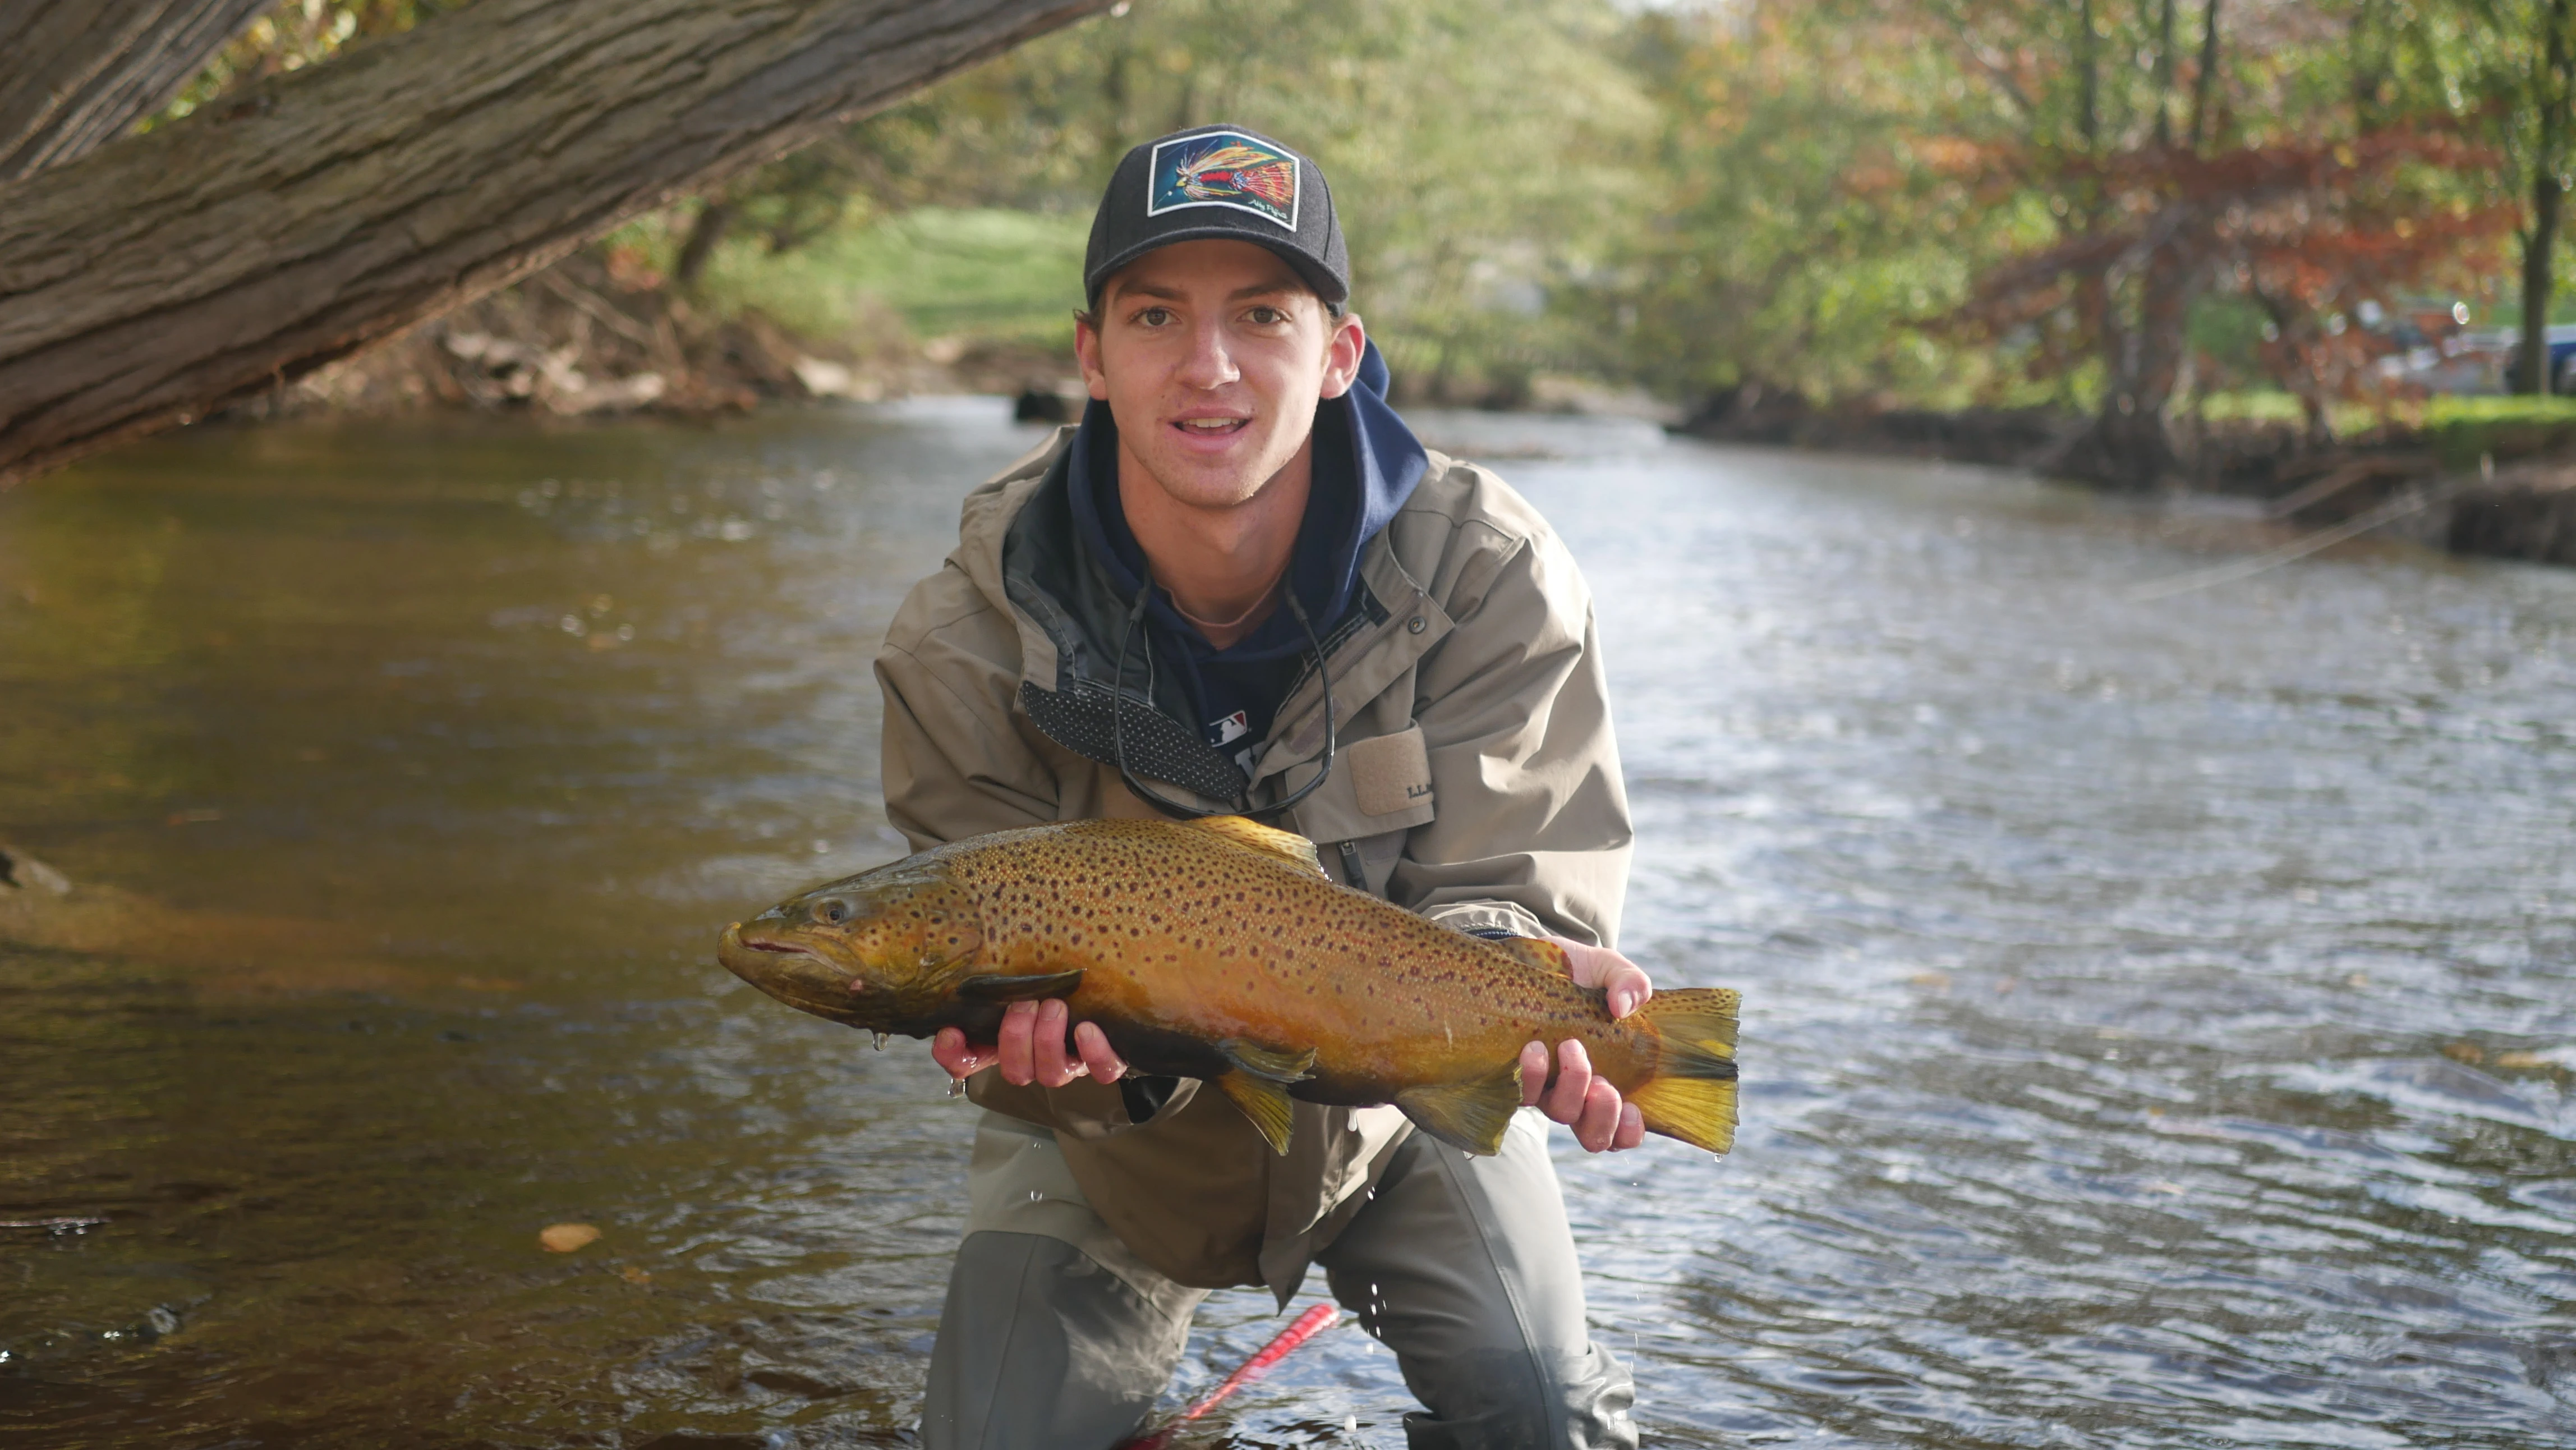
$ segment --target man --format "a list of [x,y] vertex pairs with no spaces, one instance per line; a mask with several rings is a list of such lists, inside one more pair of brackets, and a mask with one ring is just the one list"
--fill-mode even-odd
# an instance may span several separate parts
[[[1620,1016],[1648,997],[1646,975],[1610,949],[1632,840],[1585,585],[1547,524],[1491,473],[1426,452],[1383,401],[1386,372],[1347,301],[1348,265],[1329,190],[1313,162],[1243,127],[1219,125],[1136,147],[1115,172],[1091,231],[1076,347],[1092,400],[1081,422],[967,498],[957,551],[906,599],[876,665],[886,702],[884,773],[889,815],[917,849],[985,831],[1087,817],[1245,812],[1307,835],[1344,882],[1467,932],[1555,937]],[[1056,1002],[1013,1004],[992,1044],[943,1031],[933,1055],[984,1109],[970,1169],[971,1208],[934,1351],[921,1433],[933,1448],[1105,1447],[1136,1428],[1170,1377],[1196,1304],[1216,1286],[1266,1284],[1284,1306],[1314,1262],[1368,1331],[1388,1344],[1425,1411],[1405,1420],[1411,1446],[1632,1447],[1627,1372],[1588,1336],[1575,1253],[1539,1122],[1525,1112],[1492,1159],[1445,1151],[1390,1107],[1354,1110],[1298,1103],[1289,1154],[1277,1157],[1228,1100],[1193,1080],[1132,1077],[1099,1031]],[[1570,1041],[1523,1050],[1526,1098],[1594,1151],[1635,1146],[1641,1121]]]

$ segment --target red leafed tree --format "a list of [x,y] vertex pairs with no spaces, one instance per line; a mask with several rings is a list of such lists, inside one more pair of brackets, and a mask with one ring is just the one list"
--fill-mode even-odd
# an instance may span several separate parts
[[2058,186],[2099,200],[2083,232],[2000,266],[1982,280],[1971,317],[1996,333],[2045,339],[2032,358],[2034,369],[2063,373],[2088,356],[2100,361],[2106,393],[2097,425],[2064,464],[2071,473],[2126,487],[2150,486],[2178,465],[2164,416],[2185,378],[2190,310],[2208,292],[2235,291],[2257,303],[2269,321],[2261,357],[2277,382],[2302,400],[2313,436],[2326,437],[2329,403],[2369,392],[2378,340],[2346,322],[2366,299],[2391,299],[2428,289],[2446,277],[2495,265],[2516,221],[2510,208],[2430,194],[2427,181],[2494,162],[2450,130],[2418,126],[2384,127],[2348,141],[2279,142],[2202,154],[2176,146],[2146,145],[2097,162],[2070,160]]

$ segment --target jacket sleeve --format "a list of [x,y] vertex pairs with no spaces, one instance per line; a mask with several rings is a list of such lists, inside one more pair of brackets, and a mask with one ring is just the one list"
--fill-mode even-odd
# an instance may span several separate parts
[[884,700],[881,769],[887,816],[915,851],[976,834],[1043,823],[1057,819],[1058,782],[1015,714],[1013,703],[1020,675],[1018,639],[1012,625],[987,603],[961,571],[952,564],[915,587],[896,616],[874,667]]
[[1418,675],[1415,711],[1429,759],[1438,815],[1412,831],[1387,887],[1392,901],[1461,930],[1560,935],[1605,946],[1616,940],[1634,834],[1619,765],[1589,591],[1563,543],[1542,528],[1497,550],[1481,581],[1467,573],[1451,593],[1452,629],[1425,658]]

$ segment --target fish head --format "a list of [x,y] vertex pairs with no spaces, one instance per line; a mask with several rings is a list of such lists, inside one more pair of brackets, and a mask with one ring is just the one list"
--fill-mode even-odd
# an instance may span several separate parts
[[726,930],[719,944],[719,962],[751,985],[791,1007],[850,1026],[883,1031],[909,1031],[940,1007],[983,945],[980,920],[971,895],[953,883],[939,862],[916,857],[804,892]]

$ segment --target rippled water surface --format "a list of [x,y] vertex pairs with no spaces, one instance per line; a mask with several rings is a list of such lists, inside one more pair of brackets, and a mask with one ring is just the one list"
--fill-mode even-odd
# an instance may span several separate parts
[[[711,966],[712,931],[780,893],[896,854],[878,805],[872,648],[903,589],[949,547],[958,495],[1039,437],[973,400],[680,428],[299,427],[187,436],[0,496],[0,834],[81,883],[67,899],[0,889],[0,1221],[0,1251],[0,1442],[41,1446],[777,1446],[905,1442],[960,1215],[967,1119],[918,1043],[889,1049],[761,1000]],[[1848,1446],[2540,1446],[2576,1440],[2576,994],[2576,575],[2362,547],[2148,604],[2129,591],[2279,542],[2249,519],[2112,504],[2006,475],[1705,448],[1603,425],[1429,417],[1426,432],[1491,457],[1562,527],[1596,587],[1641,841],[1625,946],[1667,982],[1744,987],[1745,1134],[1722,1165],[1666,1141],[1612,1160],[1560,1156],[1602,1337],[1635,1356],[1650,1443]],[[1302,1351],[1204,1438],[1242,1445],[1401,1444],[1393,1361],[1347,1328]],[[1212,1300],[1173,1393],[1204,1387],[1277,1327],[1259,1295]],[[559,1221],[604,1231],[571,1256],[537,1246]]]

